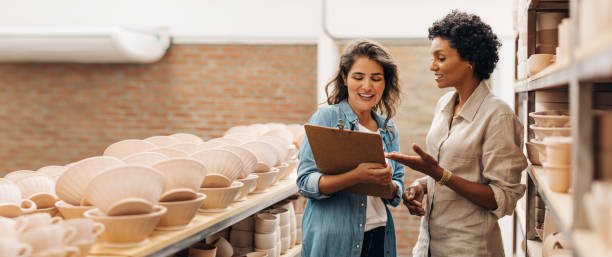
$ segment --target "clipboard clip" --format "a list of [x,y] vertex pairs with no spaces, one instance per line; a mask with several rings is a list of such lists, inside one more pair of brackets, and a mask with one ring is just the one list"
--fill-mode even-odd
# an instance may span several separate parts
[[343,119],[339,119],[337,125],[336,125],[339,130],[343,130],[345,127],[345,121]]

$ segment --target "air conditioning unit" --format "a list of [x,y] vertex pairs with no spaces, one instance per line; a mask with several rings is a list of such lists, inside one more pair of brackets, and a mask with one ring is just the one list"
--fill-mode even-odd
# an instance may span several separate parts
[[88,63],[148,63],[155,62],[161,59],[169,46],[170,40],[168,33],[163,31],[143,30],[120,27],[14,27],[0,26],[0,62],[65,62]]

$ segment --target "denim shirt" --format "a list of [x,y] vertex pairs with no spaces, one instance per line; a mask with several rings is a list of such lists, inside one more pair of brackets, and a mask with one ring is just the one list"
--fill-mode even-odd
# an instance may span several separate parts
[[[318,183],[322,174],[317,169],[313,155],[307,138],[304,138],[299,154],[299,161],[297,182],[299,193],[309,199],[303,215],[302,226],[302,249],[301,256],[323,257],[328,256],[359,257],[361,253],[366,219],[367,196],[341,191],[328,195],[320,193]],[[308,124],[330,127],[335,127],[339,119],[345,120],[345,129],[358,130],[359,119],[346,100],[334,105],[321,107],[309,120]],[[386,257],[396,257],[396,240],[393,220],[386,204],[396,206],[401,202],[401,198],[404,188],[403,180],[404,172],[404,165],[391,160],[387,160],[392,167],[393,175],[392,180],[398,187],[395,195],[391,200],[383,199],[387,215],[384,248]],[[385,152],[399,151],[398,133],[392,120],[387,124],[392,130],[387,130],[384,125],[385,118],[373,113],[382,137]]]

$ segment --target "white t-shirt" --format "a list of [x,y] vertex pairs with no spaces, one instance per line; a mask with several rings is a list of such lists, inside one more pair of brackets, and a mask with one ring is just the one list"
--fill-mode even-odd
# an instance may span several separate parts
[[[380,197],[372,196],[367,196],[366,221],[365,230],[363,231],[368,231],[377,227],[382,226],[386,226],[387,216],[384,204]],[[373,131],[372,131],[363,126],[364,125],[359,124],[359,131],[373,133],[378,133]]]

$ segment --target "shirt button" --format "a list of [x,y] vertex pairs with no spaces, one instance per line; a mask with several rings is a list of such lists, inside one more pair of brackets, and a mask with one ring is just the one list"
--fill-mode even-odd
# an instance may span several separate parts
[[360,245],[358,244],[357,243],[356,248],[360,248]]
[[364,224],[359,224],[359,227],[362,227],[363,225]]
[[364,205],[363,201],[361,204],[362,208]]

